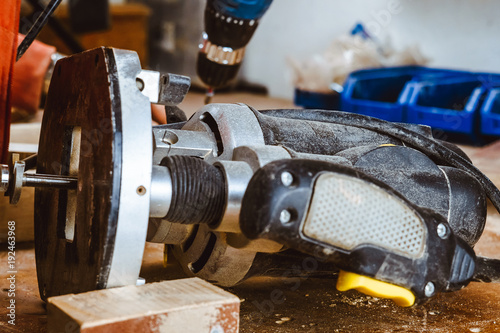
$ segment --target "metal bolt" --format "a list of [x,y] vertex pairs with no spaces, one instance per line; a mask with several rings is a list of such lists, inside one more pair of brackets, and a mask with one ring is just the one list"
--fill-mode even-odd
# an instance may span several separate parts
[[22,192],[23,183],[23,179],[25,167],[25,161],[19,161],[18,157],[13,156],[13,161],[15,161],[13,167],[13,182],[12,184],[13,188],[10,194],[10,198],[9,203],[14,205],[18,203]]
[[144,278],[140,277],[139,276],[136,282],[136,286],[138,286],[145,285],[146,281]]
[[447,238],[448,234],[448,228],[442,223],[437,226],[437,233],[440,238],[443,239]]
[[6,192],[8,188],[10,175],[8,166],[2,164],[0,167],[1,169],[0,192]]
[[285,185],[287,187],[291,186],[293,182],[294,179],[292,174],[289,172],[285,171],[281,173],[281,180],[284,186]]
[[424,291],[426,296],[429,297],[433,296],[435,292],[435,286],[432,282],[428,282],[425,287]]
[[290,222],[291,218],[291,214],[288,210],[284,209],[286,210],[281,211],[280,215],[280,219],[281,223],[286,223]]

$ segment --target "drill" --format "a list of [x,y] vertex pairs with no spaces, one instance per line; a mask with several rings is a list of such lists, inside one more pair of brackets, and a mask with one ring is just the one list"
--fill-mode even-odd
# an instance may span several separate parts
[[253,35],[258,25],[259,21],[271,4],[272,0],[208,0],[205,12],[205,31],[203,34],[203,40],[200,46],[197,63],[197,72],[201,80],[209,87],[207,96],[213,95],[213,89],[219,88],[224,86],[236,76],[240,67],[245,52],[245,48]]

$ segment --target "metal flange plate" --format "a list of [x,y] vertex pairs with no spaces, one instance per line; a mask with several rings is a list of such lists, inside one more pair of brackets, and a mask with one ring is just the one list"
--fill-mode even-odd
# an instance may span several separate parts
[[152,138],[150,102],[136,87],[136,78],[141,69],[137,53],[107,48],[99,48],[60,60],[56,65],[48,96],[42,125],[37,166],[37,173],[78,176],[77,190],[61,190],[50,188],[38,188],[35,193],[35,241],[37,272],[40,294],[43,299],[53,296],[131,284],[136,284],[141,264],[148,223],[152,159]]

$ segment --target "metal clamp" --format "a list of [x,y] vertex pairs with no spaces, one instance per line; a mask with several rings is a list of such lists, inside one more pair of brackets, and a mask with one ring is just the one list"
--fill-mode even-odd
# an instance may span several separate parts
[[10,196],[10,204],[17,204],[19,201],[21,195],[23,184],[23,178],[25,167],[25,162],[23,161],[15,161],[13,167],[13,179],[12,188],[9,194]]
[[190,87],[191,81],[189,77],[175,74],[162,74],[156,71],[143,70],[137,75],[136,82],[137,88],[146,96],[148,97],[151,103],[164,105],[167,106],[175,106],[181,103],[184,99]]

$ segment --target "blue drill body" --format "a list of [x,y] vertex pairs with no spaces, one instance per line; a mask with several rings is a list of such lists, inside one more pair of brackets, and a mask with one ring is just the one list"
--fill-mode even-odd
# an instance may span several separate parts
[[213,7],[220,13],[234,18],[252,20],[256,20],[261,18],[267,10],[271,4],[273,0],[214,0],[213,3]]

